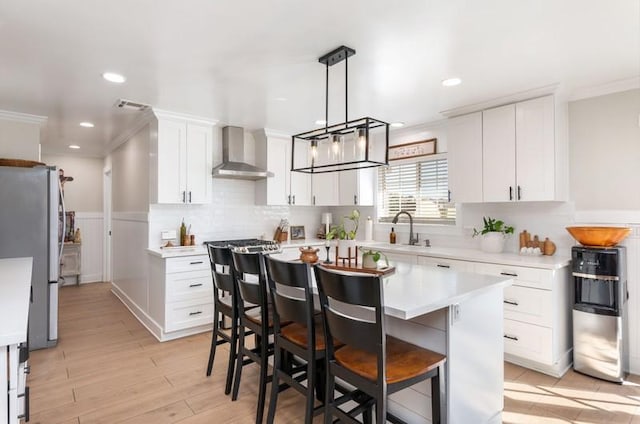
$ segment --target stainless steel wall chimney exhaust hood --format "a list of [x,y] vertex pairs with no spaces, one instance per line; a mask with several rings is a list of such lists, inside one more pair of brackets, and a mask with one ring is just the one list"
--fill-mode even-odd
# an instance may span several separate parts
[[214,178],[220,178],[250,180],[257,180],[269,177],[274,177],[273,173],[249,164],[244,161],[244,129],[240,127],[228,126],[222,129],[222,136],[223,160],[221,164],[213,168],[212,174]]

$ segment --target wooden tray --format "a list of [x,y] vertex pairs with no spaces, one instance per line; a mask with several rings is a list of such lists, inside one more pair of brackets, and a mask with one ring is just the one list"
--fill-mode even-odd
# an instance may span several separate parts
[[360,264],[356,266],[351,266],[335,264],[326,264],[320,261],[321,262],[316,263],[326,268],[341,271],[364,273],[372,274],[380,276],[387,275],[391,274],[395,272],[395,266],[389,266],[382,268],[363,268]]

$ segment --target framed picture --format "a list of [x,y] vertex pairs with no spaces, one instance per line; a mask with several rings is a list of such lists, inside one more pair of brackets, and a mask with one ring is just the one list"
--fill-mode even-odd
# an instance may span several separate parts
[[432,155],[436,153],[437,138],[420,141],[391,146],[388,149],[388,160],[396,160]]
[[290,239],[293,240],[304,240],[305,238],[305,230],[304,226],[291,226],[290,229]]

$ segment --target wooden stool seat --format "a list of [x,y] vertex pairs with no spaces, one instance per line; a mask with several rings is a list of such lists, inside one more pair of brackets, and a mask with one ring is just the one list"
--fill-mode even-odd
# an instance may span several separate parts
[[[280,329],[282,337],[305,349],[309,347],[308,335],[308,329],[303,324],[294,323]],[[321,315],[314,315],[315,335],[315,347],[316,351],[325,351],[325,342],[324,327]],[[335,340],[336,344],[343,344]]]
[[[443,364],[447,360],[445,356],[389,336],[386,337],[386,383],[391,384],[407,380],[427,373]],[[359,375],[372,381],[377,381],[377,356],[373,353],[347,346],[345,346],[335,351],[335,359],[342,366]]]

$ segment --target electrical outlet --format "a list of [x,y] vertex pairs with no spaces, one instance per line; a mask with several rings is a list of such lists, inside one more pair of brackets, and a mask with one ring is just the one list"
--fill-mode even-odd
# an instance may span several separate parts
[[450,310],[451,322],[452,324],[459,321],[460,319],[461,310],[460,309],[460,305],[456,303],[450,306]]
[[161,231],[161,239],[164,240],[171,240],[176,239],[177,235],[176,230],[170,230],[166,231]]

